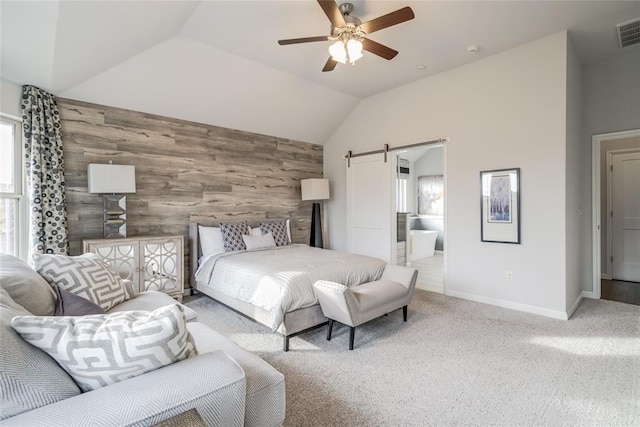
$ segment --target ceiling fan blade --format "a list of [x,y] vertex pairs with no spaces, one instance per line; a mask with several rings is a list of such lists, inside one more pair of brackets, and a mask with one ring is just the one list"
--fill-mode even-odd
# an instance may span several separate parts
[[280,45],[285,45],[301,43],[314,42],[322,41],[326,41],[328,40],[328,36],[315,36],[313,37],[298,38],[292,39],[279,40],[278,43]]
[[339,9],[335,1],[331,0],[318,0],[319,5],[323,10],[330,21],[333,27],[342,27],[346,25],[345,21],[342,14]]
[[332,57],[329,57],[329,58],[325,64],[324,68],[321,70],[324,72],[326,72],[334,70],[337,64],[337,60],[336,62]]
[[415,16],[411,8],[408,6],[395,11],[366,22],[360,25],[361,30],[368,34],[370,34],[374,32],[400,23],[413,19]]
[[364,38],[362,42],[363,48],[364,49],[385,59],[390,60],[394,58],[399,52],[395,50],[367,38]]

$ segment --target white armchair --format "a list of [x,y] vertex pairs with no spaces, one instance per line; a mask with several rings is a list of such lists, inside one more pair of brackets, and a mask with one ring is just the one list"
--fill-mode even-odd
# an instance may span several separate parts
[[415,289],[417,270],[406,267],[394,265],[387,265],[380,280],[349,288],[341,284],[328,281],[316,281],[313,286],[325,317],[329,319],[327,335],[327,340],[330,340],[334,321],[350,326],[349,350],[353,350],[355,327],[402,307],[403,311],[403,320],[407,322],[407,310]]

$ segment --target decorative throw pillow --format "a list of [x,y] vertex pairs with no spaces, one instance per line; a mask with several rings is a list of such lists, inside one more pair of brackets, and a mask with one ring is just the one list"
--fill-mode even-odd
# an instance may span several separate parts
[[65,290],[61,289],[56,286],[56,292],[58,296],[54,316],[76,316],[100,314],[105,314],[105,311],[98,305],[82,297]]
[[246,221],[241,222],[227,223],[220,223],[220,229],[223,238],[224,246],[226,252],[241,250],[245,250],[246,247],[242,236],[251,232]]
[[250,228],[250,235],[253,236],[259,236],[263,235],[263,234],[259,226],[258,227]]
[[192,337],[187,329],[184,313],[179,305],[168,305],[152,312],[142,311],[130,311],[111,314],[76,317],[52,317],[20,316],[12,318],[11,325],[26,341],[47,353],[73,378],[83,392],[89,391],[131,378],[198,354]]
[[243,239],[247,250],[256,249],[266,248],[271,247],[275,247],[276,243],[271,232],[267,233],[267,234],[259,236],[253,236],[243,235]]
[[224,242],[221,231],[219,227],[209,227],[199,226],[199,233],[200,243],[202,250],[202,255],[205,256],[211,255],[223,252],[225,252]]
[[0,287],[6,291],[16,303],[27,309],[32,315],[53,315],[55,309],[56,299],[56,295],[51,285],[41,276],[23,261],[10,255],[0,254]]
[[52,285],[60,288],[85,298],[98,305],[106,311],[118,304],[127,300],[132,297],[119,275],[112,270],[109,264],[105,262],[96,254],[85,254],[81,256],[72,257],[60,255],[40,254],[34,254],[33,258],[35,270]]
[[289,237],[287,231],[287,225],[285,220],[277,222],[260,223],[260,228],[263,234],[271,232],[275,241],[277,246],[285,246],[290,244]]

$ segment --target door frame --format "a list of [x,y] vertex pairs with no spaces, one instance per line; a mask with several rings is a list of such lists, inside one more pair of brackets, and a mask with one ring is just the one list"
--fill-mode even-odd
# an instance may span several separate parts
[[[631,130],[601,134],[596,134],[592,136],[592,292],[583,292],[588,298],[601,299],[601,282],[602,278],[601,265],[601,251],[602,253],[601,228],[602,221],[601,214],[601,169],[600,165],[601,161],[601,144],[605,141],[635,137],[640,137],[640,129],[635,129]],[[608,234],[608,241],[610,239],[609,232]]]
[[[443,239],[444,245],[442,253],[443,257],[443,287],[442,294],[447,296],[448,263],[448,250],[450,242],[448,235],[448,193],[448,169],[447,164],[448,146],[450,142],[450,138],[447,138],[440,143],[424,144],[422,145],[434,145],[442,147],[443,179],[443,190],[445,195],[443,205]],[[392,229],[396,234],[397,230],[397,221],[395,199],[391,206],[392,212]],[[393,256],[396,257],[396,249],[394,248]],[[394,234],[393,239],[395,245],[396,236]],[[416,148],[414,145],[408,148]],[[407,251],[407,261],[409,256]]]

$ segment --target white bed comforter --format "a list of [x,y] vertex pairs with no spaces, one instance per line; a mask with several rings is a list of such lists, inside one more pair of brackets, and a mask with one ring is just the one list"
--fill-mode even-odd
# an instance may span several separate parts
[[275,331],[283,321],[284,313],[310,306],[318,302],[311,286],[318,280],[329,280],[349,286],[353,286],[378,279],[382,275],[386,262],[376,258],[310,247],[306,245],[296,244],[287,246],[238,252],[231,252],[214,255],[201,259],[200,266],[195,275],[198,286],[205,285],[229,296],[259,307],[271,313],[272,319],[271,327]]

